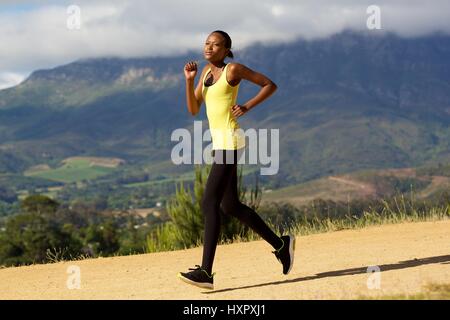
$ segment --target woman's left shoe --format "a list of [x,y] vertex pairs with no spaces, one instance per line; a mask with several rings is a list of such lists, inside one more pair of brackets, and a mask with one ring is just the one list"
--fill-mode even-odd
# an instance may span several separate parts
[[189,284],[202,288],[209,289],[213,289],[213,279],[215,272],[211,275],[208,274],[206,270],[204,270],[201,266],[197,265],[196,264],[195,268],[189,268],[190,271],[186,273],[180,272],[177,276],[183,281]]
[[275,255],[278,260],[279,260],[283,267],[283,274],[287,275],[290,271],[292,268],[294,261],[295,240],[295,236],[293,235],[285,235],[287,236],[282,236],[281,239],[283,242],[283,246],[279,249],[271,252],[275,254]]

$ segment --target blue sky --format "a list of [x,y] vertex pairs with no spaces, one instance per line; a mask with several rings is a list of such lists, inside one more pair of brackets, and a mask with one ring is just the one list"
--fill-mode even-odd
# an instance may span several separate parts
[[[328,36],[346,29],[367,30],[367,6],[374,4],[379,5],[382,31],[391,31],[406,37],[414,37],[436,31],[442,31],[450,34],[450,1],[446,0],[339,0],[245,0],[227,0],[226,5],[219,6],[210,0],[96,0],[58,1],[6,1],[0,3],[0,42],[2,46],[0,52],[0,89],[15,85],[21,81],[34,70],[53,67],[82,58],[109,56],[128,57],[177,54],[192,50],[201,51],[204,40],[212,30],[221,29],[227,31],[233,39],[233,50],[239,50],[256,42],[271,43],[291,41],[299,37],[310,39]],[[68,20],[73,18],[67,7],[75,3],[80,10],[80,29],[68,29]]]
[[21,13],[33,10],[39,7],[40,6],[44,6],[46,5],[42,5],[30,3],[5,3],[7,4],[2,4],[2,11],[5,13],[12,13],[10,14]]

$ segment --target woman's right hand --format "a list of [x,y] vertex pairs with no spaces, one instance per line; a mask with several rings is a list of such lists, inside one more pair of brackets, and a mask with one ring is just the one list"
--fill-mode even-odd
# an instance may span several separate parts
[[186,80],[189,80],[194,79],[197,73],[197,71],[198,67],[196,62],[195,61],[191,61],[187,63],[186,64],[184,68],[184,73]]

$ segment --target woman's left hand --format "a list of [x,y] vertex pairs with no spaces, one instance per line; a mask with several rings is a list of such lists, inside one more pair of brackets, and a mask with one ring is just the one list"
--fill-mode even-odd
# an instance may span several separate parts
[[231,107],[232,113],[234,116],[235,117],[237,118],[241,116],[247,112],[248,110],[247,108],[241,105],[237,104]]

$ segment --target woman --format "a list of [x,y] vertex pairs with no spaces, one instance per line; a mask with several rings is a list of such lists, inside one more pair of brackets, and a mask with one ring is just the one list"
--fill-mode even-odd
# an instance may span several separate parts
[[[212,267],[220,230],[220,213],[222,209],[225,214],[232,215],[251,228],[270,244],[275,249],[274,254],[283,266],[283,273],[287,275],[293,266],[295,243],[295,237],[291,235],[279,237],[269,228],[256,212],[239,201],[237,189],[237,160],[240,156],[245,146],[245,138],[242,134],[236,119],[249,111],[270,96],[278,88],[271,80],[262,74],[254,71],[239,63],[224,63],[226,57],[234,58],[231,49],[231,40],[228,34],[220,30],[213,32],[207,37],[204,48],[204,57],[209,62],[202,70],[198,84],[194,92],[194,80],[197,73],[197,64],[193,62],[188,62],[183,69],[186,80],[186,94],[188,110],[194,116],[199,112],[201,104],[205,101],[207,114],[213,145],[213,162],[201,202],[201,209],[204,216],[205,229],[202,265],[198,265],[187,273],[182,272],[177,275],[180,279],[190,284],[204,288],[213,289],[213,280]],[[244,79],[250,81],[262,87],[258,94],[243,105],[235,104],[240,83]]]

